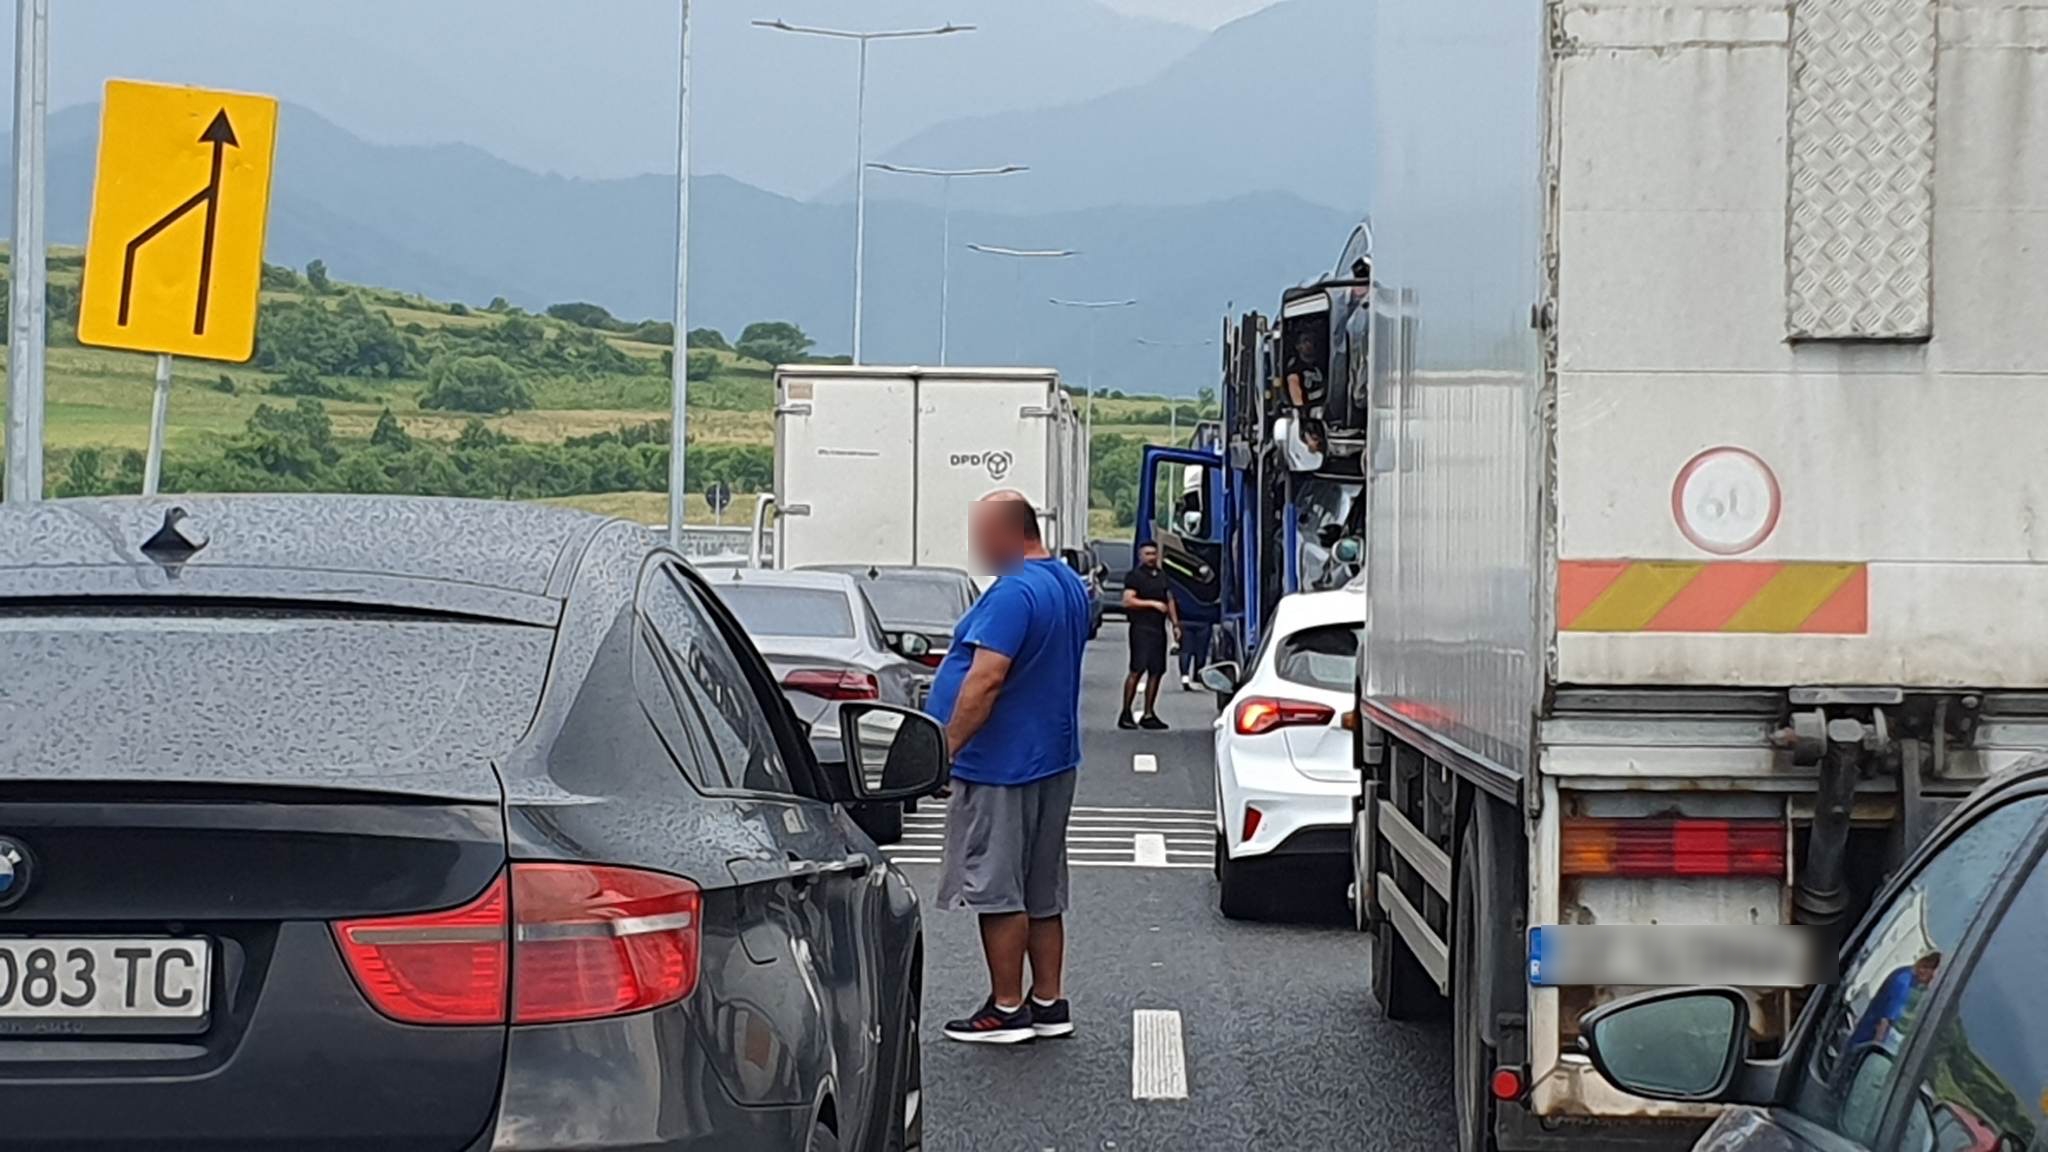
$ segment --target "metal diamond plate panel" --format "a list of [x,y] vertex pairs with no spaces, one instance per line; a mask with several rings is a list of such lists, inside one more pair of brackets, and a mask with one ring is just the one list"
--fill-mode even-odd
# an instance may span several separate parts
[[1789,168],[1787,329],[1792,339],[1848,340],[1921,339],[1931,335],[1932,195],[1935,154],[1936,0],[1796,0],[1794,6]]

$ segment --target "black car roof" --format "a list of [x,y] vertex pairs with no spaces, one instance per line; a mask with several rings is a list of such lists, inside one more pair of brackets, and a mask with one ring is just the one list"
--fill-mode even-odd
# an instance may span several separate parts
[[[574,510],[507,502],[334,495],[240,495],[51,501],[0,507],[0,598],[179,595],[282,597],[398,605],[552,623],[582,547],[610,520]],[[156,536],[164,547],[145,547]]]

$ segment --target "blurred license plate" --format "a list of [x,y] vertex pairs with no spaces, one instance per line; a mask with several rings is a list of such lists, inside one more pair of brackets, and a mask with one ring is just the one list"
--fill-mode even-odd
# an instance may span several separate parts
[[1825,935],[1807,927],[1774,925],[1546,925],[1531,929],[1529,936],[1528,977],[1535,986],[1576,986],[1595,985],[1656,986],[1722,984],[1755,987],[1800,987],[1823,981],[1833,951]]
[[210,948],[204,939],[0,938],[0,1020],[198,1019],[208,1012]]

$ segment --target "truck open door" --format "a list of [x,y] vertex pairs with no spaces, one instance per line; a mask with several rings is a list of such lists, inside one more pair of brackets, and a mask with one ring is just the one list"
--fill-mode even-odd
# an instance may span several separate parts
[[1162,567],[1174,589],[1182,620],[1213,624],[1222,618],[1223,506],[1223,459],[1219,453],[1186,449],[1149,446],[1144,449],[1138,488],[1136,540],[1157,542],[1162,552]]

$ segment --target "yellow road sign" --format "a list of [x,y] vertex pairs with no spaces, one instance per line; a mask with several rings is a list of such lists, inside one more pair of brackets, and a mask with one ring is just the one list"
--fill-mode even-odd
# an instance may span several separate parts
[[278,107],[273,97],[117,80],[106,84],[97,169],[80,308],[79,339],[82,344],[239,362],[253,355]]

